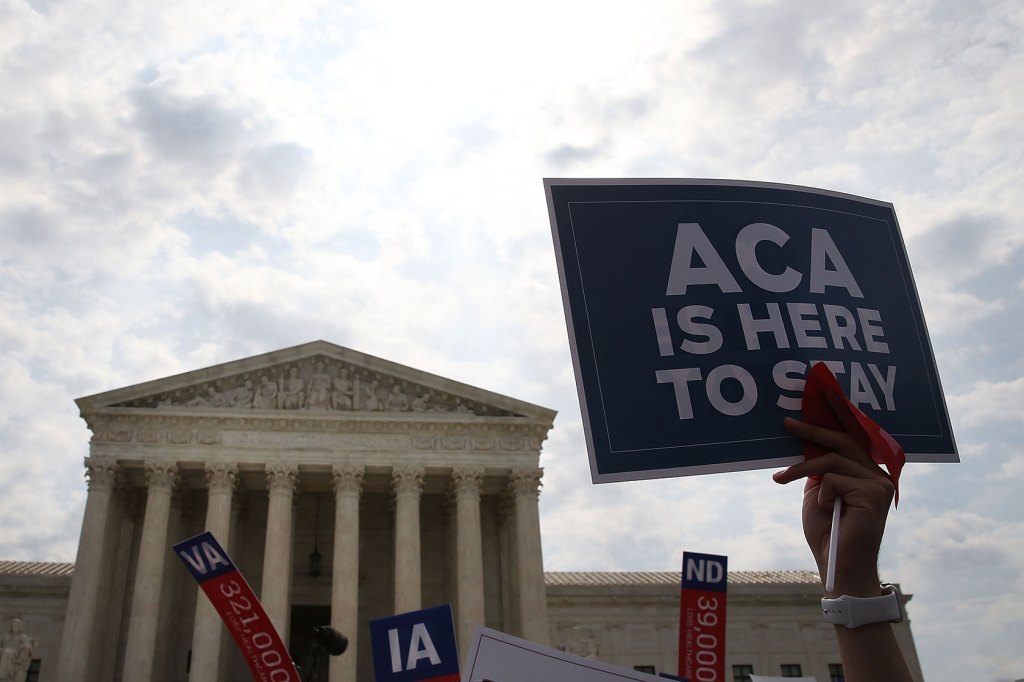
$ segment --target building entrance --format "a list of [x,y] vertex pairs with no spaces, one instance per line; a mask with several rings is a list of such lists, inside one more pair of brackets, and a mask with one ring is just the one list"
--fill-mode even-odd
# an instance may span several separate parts
[[314,654],[313,650],[314,638],[313,634],[314,628],[321,626],[331,626],[331,606],[307,605],[296,605],[291,608],[289,651],[294,662],[301,667],[302,679],[306,682],[324,682],[328,681],[329,655],[321,649]]

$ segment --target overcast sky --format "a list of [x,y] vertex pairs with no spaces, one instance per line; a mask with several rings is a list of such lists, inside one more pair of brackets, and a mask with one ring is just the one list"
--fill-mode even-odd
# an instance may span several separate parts
[[73,561],[85,497],[82,463],[89,437],[74,398],[319,339],[559,410],[542,458],[545,567],[550,570],[678,569],[682,549],[729,555],[732,569],[812,568],[799,528],[799,486],[775,486],[767,471],[591,486],[542,184],[543,177],[697,177],[749,179],[820,187],[892,202],[899,217],[929,325],[963,463],[907,466],[882,557],[882,574],[914,594],[909,610],[926,677],[930,682],[1024,678],[1024,452],[1024,328],[1024,4],[1015,1],[789,2],[741,0],[608,3],[595,0],[498,3],[442,0],[357,2],[177,0],[171,3],[0,0],[0,558]]

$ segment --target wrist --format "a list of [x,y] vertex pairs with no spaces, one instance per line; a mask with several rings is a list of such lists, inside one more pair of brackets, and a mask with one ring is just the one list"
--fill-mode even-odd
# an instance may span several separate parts
[[826,597],[835,597],[843,594],[853,597],[878,597],[881,593],[879,573],[878,555],[873,554],[866,560],[853,556],[853,552],[848,552],[844,558],[844,552],[840,549],[835,576],[835,586],[833,590],[825,590],[825,580],[827,576],[827,564],[823,557],[818,562],[818,575],[821,581],[821,593]]
[[827,622],[850,629],[900,622],[905,619],[902,598],[897,585],[882,585],[880,589],[881,594],[873,597],[854,597],[847,595],[841,595],[835,598],[822,598],[821,603],[823,616]]
[[824,582],[823,585],[823,592],[824,596],[831,598],[836,596],[843,595],[862,598],[875,597],[882,595],[882,591],[879,579],[876,575],[873,579],[869,579],[852,581],[841,581],[837,578],[834,590],[828,591],[824,589]]

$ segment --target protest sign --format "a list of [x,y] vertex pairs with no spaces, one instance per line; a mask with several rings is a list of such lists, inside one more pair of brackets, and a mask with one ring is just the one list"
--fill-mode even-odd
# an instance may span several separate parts
[[784,416],[798,416],[804,379],[813,363],[826,362],[854,403],[898,440],[912,461],[959,461],[921,308],[892,205],[883,202],[815,189],[763,183],[711,180],[548,180],[545,185],[593,480],[603,482],[772,467],[800,461],[801,444],[782,429]]
[[581,657],[515,637],[488,628],[478,627],[474,634],[472,646],[463,667],[464,678],[468,682],[533,682],[546,681],[569,682],[624,682],[632,680],[643,682],[657,682],[659,678],[648,674],[615,666],[592,659]]
[[684,552],[681,579],[679,648],[678,673],[680,677],[701,682],[725,682],[727,557],[723,556]]
[[460,682],[459,663],[451,606],[447,604],[370,621],[369,625],[376,682]]
[[196,580],[222,619],[242,653],[256,682],[300,682],[299,675],[279,634],[249,585],[211,532],[207,531],[173,546],[173,550]]

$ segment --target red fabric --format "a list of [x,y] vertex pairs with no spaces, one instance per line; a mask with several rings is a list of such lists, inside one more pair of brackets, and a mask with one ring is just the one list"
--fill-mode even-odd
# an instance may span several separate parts
[[[876,463],[885,467],[895,487],[895,502],[898,507],[899,495],[899,478],[906,459],[903,448],[882,428],[862,412],[846,397],[833,374],[825,364],[819,362],[813,366],[807,377],[801,408],[801,419],[806,423],[837,431],[844,431],[843,427],[826,400],[826,393],[838,395],[848,411],[854,418],[860,428],[853,436]],[[806,460],[826,453],[827,449],[805,440],[803,444],[803,453]]]

